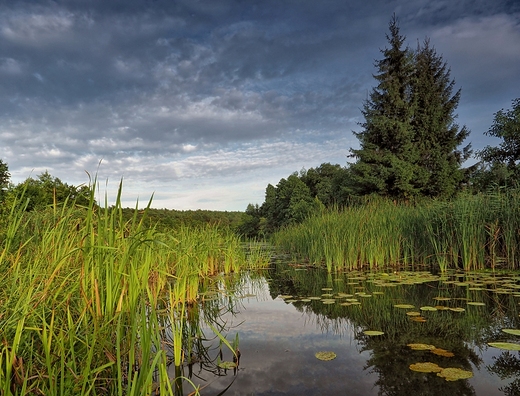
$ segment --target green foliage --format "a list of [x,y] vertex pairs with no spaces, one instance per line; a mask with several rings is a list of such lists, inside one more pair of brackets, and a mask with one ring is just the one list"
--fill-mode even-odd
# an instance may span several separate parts
[[[228,228],[234,230],[238,227],[241,221],[243,213],[236,211],[222,211],[200,210],[185,210],[185,211],[169,209],[161,209],[149,208],[146,212],[146,224],[155,227],[159,230],[168,230],[175,229],[186,226],[189,227],[203,227],[207,225],[211,225],[221,228]],[[123,219],[129,220],[134,216],[135,210],[131,208],[122,208]],[[137,218],[140,219],[144,217],[144,211],[137,212]]]
[[498,147],[487,146],[482,150],[477,153],[484,163],[474,176],[474,181],[480,189],[489,188],[494,186],[509,187],[516,187],[518,183],[517,181],[520,176],[520,97],[513,101],[512,109],[506,110],[502,109],[495,114],[493,123],[486,135],[502,139]]
[[452,94],[455,82],[450,79],[450,72],[447,65],[431,46],[427,38],[422,47],[418,46],[415,58],[415,73],[412,88],[415,109],[411,124],[413,128],[415,137],[415,144],[419,157],[417,162],[420,167],[417,179],[417,184],[422,195],[433,197],[452,197],[463,179],[463,171],[460,167],[462,162],[467,159],[471,153],[470,144],[460,151],[456,148],[465,140],[470,132],[464,127],[460,128],[455,122],[455,110],[458,105],[461,93],[460,88],[456,93]]
[[[222,281],[214,276],[265,266],[268,258],[257,252],[246,254],[237,236],[212,225],[197,228],[183,227],[161,233],[155,228],[146,226],[146,208],[142,214],[136,209],[128,220],[124,220],[120,191],[114,208],[100,208],[95,203],[93,190],[86,206],[65,205],[48,207],[41,210],[25,211],[25,197],[15,197],[0,239],[0,299],[2,306],[0,317],[0,391],[1,395],[22,394],[68,395],[149,395],[155,393],[167,395],[182,394],[173,391],[169,368],[175,346],[183,349],[176,351],[175,365],[181,364],[195,340],[207,340],[200,329],[203,321],[216,321],[222,310],[222,305],[214,304],[216,314],[211,314],[212,301],[204,301],[205,316],[195,314],[204,295],[203,284]],[[171,345],[173,336],[182,344]]]
[[78,205],[87,206],[90,200],[91,192],[91,188],[85,184],[77,187],[63,182],[58,178],[52,176],[46,171],[38,176],[37,179],[29,178],[23,182],[14,187],[10,193],[15,196],[19,196],[23,195],[28,201],[27,210],[41,210],[49,206],[57,204],[62,204],[68,201],[74,202]]
[[286,179],[281,179],[276,187],[270,184],[266,187],[265,200],[261,206],[249,204],[238,228],[240,234],[249,238],[263,238],[270,235],[277,230],[287,225],[299,223],[311,215],[325,208],[331,208],[337,206],[343,206],[351,203],[350,195],[351,191],[350,169],[336,164],[324,163],[316,168],[304,169],[298,173],[293,173]]
[[[0,194],[4,194],[5,190],[8,188],[10,179],[10,175],[7,163],[3,162],[0,158]],[[2,195],[0,195],[1,199]]]
[[382,50],[383,58],[375,63],[379,73],[374,76],[378,83],[364,104],[362,112],[365,120],[361,125],[363,130],[355,134],[360,141],[361,149],[350,149],[357,162],[350,167],[356,193],[360,195],[374,194],[400,199],[408,199],[415,196],[451,197],[463,179],[463,172],[460,168],[461,164],[470,154],[469,146],[460,151],[456,149],[468,135],[468,131],[454,123],[454,113],[459,101],[460,91],[452,95],[454,83],[449,76],[449,69],[426,40],[415,52],[403,47],[405,39],[400,33],[395,15],[390,23],[390,33],[387,37],[390,46]]
[[330,210],[308,218],[300,224],[285,228],[272,235],[273,243],[293,255],[317,264],[325,264],[329,271],[373,268],[387,266],[414,266],[418,264],[429,264],[437,267],[442,271],[451,268],[462,268],[466,270],[497,268],[518,269],[520,253],[520,195],[518,191],[508,191],[507,193],[481,194],[475,195],[463,194],[451,201],[428,200],[415,205],[395,203],[387,199],[375,199],[363,205],[347,207],[341,210]]

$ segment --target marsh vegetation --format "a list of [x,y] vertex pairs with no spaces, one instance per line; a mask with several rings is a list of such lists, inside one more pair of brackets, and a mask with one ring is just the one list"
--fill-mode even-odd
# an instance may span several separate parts
[[[193,357],[204,359],[203,350],[196,349],[199,341],[207,337],[199,331],[203,323],[212,325],[213,337],[220,337],[224,348],[236,349],[220,332],[225,328],[217,322],[223,304],[214,305],[205,293],[226,274],[266,266],[268,258],[258,250],[245,248],[236,234],[211,225],[196,228],[180,227],[163,233],[144,225],[144,218],[138,219],[138,209],[130,220],[124,220],[119,195],[114,206],[102,208],[95,204],[93,187],[88,204],[84,206],[69,202],[40,211],[27,212],[27,202],[22,195],[14,201],[10,210],[3,220],[2,243],[0,254],[0,298],[2,309],[0,316],[0,385],[2,394],[80,395],[120,394],[129,395],[160,393],[165,394],[181,394],[179,382],[172,381],[169,366],[180,368]],[[198,313],[199,304],[204,305],[203,315]]]

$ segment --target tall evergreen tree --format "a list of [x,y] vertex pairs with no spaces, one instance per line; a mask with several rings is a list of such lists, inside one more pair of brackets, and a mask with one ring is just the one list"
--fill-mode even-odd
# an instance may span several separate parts
[[421,195],[443,197],[449,197],[455,193],[463,178],[464,174],[461,168],[462,162],[468,158],[471,153],[469,144],[460,151],[458,148],[470,133],[465,126],[461,128],[455,123],[455,110],[458,105],[461,93],[460,89],[452,95],[455,81],[450,78],[450,70],[441,57],[430,44],[429,39],[425,39],[423,46],[418,46],[415,58],[415,77],[412,81],[412,91],[414,103],[414,114],[412,120],[415,144],[419,153],[418,164],[420,168],[416,183]]
[[378,85],[374,88],[365,102],[362,111],[365,121],[360,124],[364,130],[355,134],[360,141],[361,148],[357,150],[351,149],[352,156],[356,157],[358,161],[351,167],[353,181],[357,187],[357,193],[362,194],[376,193],[380,195],[403,198],[417,194],[417,187],[413,184],[414,176],[417,172],[416,166],[418,154],[414,147],[414,132],[411,125],[414,109],[413,97],[411,90],[411,81],[414,76],[414,67],[413,52],[403,47],[405,39],[400,33],[397,19],[394,15],[389,25],[390,33],[386,35],[390,46],[382,50],[383,59],[375,62],[379,73],[373,76],[378,81]]
[[353,181],[357,194],[375,194],[401,199],[420,195],[448,197],[454,194],[465,175],[460,165],[471,153],[469,145],[460,151],[458,147],[469,134],[465,127],[461,128],[454,121],[456,117],[454,113],[460,98],[460,90],[452,94],[455,82],[450,79],[450,70],[442,59],[430,45],[428,40],[414,52],[404,45],[405,38],[401,36],[395,14],[389,25],[390,32],[387,36],[390,46],[382,51],[384,58],[375,63],[379,73],[374,76],[378,83],[365,103],[362,112],[366,122],[361,123],[363,130],[356,135],[360,141],[361,148],[357,150],[351,149],[351,154],[358,159],[351,167]]

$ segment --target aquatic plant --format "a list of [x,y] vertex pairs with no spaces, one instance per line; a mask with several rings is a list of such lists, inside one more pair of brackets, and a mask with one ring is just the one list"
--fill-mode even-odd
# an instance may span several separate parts
[[136,204],[133,216],[127,221],[123,215],[121,202],[122,184],[112,207],[106,196],[103,207],[97,206],[94,199],[96,182],[94,179],[88,206],[80,206],[68,200],[62,205],[53,205],[44,211],[27,213],[23,196],[17,198],[1,224],[5,224],[0,242],[0,299],[2,306],[0,317],[0,393],[6,395],[32,393],[50,395],[76,394],[81,395],[112,394],[116,395],[179,394],[168,368],[170,364],[181,367],[195,335],[188,332],[205,321],[217,320],[218,314],[195,315],[193,307],[204,302],[200,285],[218,275],[266,266],[270,256],[258,251],[248,254],[235,234],[214,226],[194,228],[181,227],[167,232],[160,232],[146,223],[146,212],[152,201],[141,211]]
[[515,270],[519,267],[518,254],[520,243],[520,195],[518,191],[504,193],[471,195],[463,194],[452,201],[422,201],[416,204],[399,204],[381,199],[369,201],[364,205],[323,211],[299,224],[285,227],[273,235],[272,240],[275,245],[299,260],[308,260],[315,265],[323,265],[330,271],[378,269],[391,266],[397,269],[407,268],[414,269],[422,265],[435,266],[442,272],[459,267],[467,271],[501,267]]

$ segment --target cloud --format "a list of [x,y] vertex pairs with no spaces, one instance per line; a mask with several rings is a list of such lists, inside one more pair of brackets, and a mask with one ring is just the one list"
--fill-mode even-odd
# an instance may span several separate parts
[[[380,58],[390,16],[396,11],[410,43],[427,35],[452,69],[452,75],[463,89],[459,121],[482,133],[490,125],[493,112],[508,106],[516,94],[512,81],[518,80],[519,11],[512,2],[498,0],[491,5],[484,1],[437,2],[398,0],[353,4],[337,0],[319,3],[290,1],[283,5],[273,0],[256,4],[232,0],[212,1],[134,1],[86,2],[79,0],[51,2],[43,1],[0,2],[0,107],[0,157],[8,163],[15,182],[42,168],[70,183],[85,181],[85,171],[95,172],[101,159],[100,175],[117,181],[124,175],[131,198],[155,190],[164,205],[177,206],[170,189],[172,180],[203,203],[222,196],[215,207],[239,207],[244,201],[261,202],[266,183],[274,184],[294,171],[328,162],[346,163],[349,148],[359,144],[351,132],[359,129],[362,103],[374,85],[374,59]],[[192,205],[197,199],[182,199],[182,205]]]

